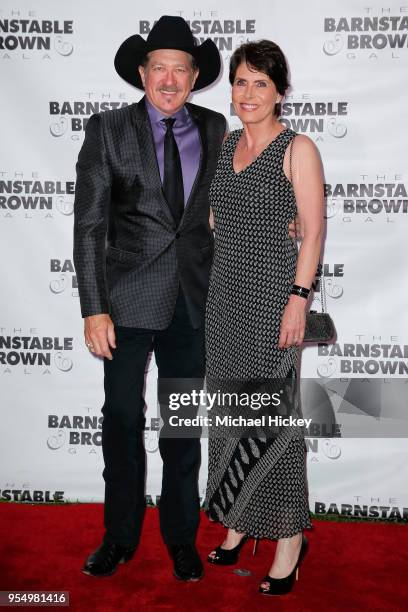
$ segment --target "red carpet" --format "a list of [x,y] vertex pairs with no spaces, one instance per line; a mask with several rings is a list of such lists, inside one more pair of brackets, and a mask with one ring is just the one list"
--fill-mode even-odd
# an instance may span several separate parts
[[[3,503],[0,508],[0,590],[62,590],[70,592],[70,609],[108,612],[112,610],[185,610],[272,610],[296,611],[371,610],[406,610],[408,603],[407,573],[408,565],[408,525],[314,521],[314,530],[308,534],[310,546],[293,593],[283,597],[267,597],[257,593],[257,585],[270,566],[275,544],[266,540],[260,542],[256,556],[252,557],[250,542],[244,547],[238,567],[250,569],[253,575],[244,578],[233,573],[233,568],[221,568],[205,564],[205,578],[198,583],[183,583],[172,578],[172,566],[159,534],[157,509],[148,509],[141,543],[136,557],[110,578],[98,579],[86,576],[79,571],[84,559],[100,542],[102,531],[102,505],[35,506]],[[203,513],[197,546],[203,556],[223,539],[223,527],[209,523]]]

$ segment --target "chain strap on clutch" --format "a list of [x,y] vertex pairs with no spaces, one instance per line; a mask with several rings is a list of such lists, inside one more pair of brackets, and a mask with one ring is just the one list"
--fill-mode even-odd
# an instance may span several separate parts
[[326,311],[326,296],[324,284],[324,273],[322,268],[320,279],[320,288],[322,312],[310,311],[306,314],[306,320],[305,333],[303,342],[329,342],[335,337],[335,326],[330,316]]

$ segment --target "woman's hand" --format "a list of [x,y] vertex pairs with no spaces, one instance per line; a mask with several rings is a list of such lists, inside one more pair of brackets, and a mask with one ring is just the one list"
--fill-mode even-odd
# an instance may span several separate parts
[[307,300],[299,296],[291,294],[283,314],[280,329],[280,335],[278,344],[279,348],[287,348],[293,345],[300,346],[303,341],[305,331],[306,315],[306,310]]
[[299,219],[299,215],[296,215],[295,219],[289,223],[288,228],[288,234],[291,239],[295,239],[302,240],[303,236],[303,229]]

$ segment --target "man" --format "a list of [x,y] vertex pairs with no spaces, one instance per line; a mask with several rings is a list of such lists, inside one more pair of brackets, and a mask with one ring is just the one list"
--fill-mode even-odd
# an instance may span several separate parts
[[[105,536],[102,544],[87,560],[82,571],[93,576],[112,575],[119,563],[131,560],[139,540],[144,510],[145,454],[143,443],[144,415],[143,387],[146,359],[153,348],[160,378],[202,378],[204,374],[204,312],[213,248],[209,216],[208,190],[226,128],[223,115],[186,102],[191,92],[204,88],[216,80],[220,70],[220,56],[215,44],[209,39],[198,47],[186,22],[180,17],[162,16],[152,29],[146,41],[138,35],[126,39],[116,54],[115,67],[120,76],[136,87],[146,91],[140,102],[121,109],[93,115],[88,122],[85,139],[78,158],[75,202],[74,255],[87,346],[95,355],[104,356],[105,380],[105,402],[103,408],[102,444],[105,464]],[[163,462],[162,490],[159,510],[161,533],[173,559],[175,576],[182,580],[199,580],[203,573],[202,564],[195,547],[195,537],[199,521],[198,472],[200,457],[199,439],[159,438],[159,448]]]

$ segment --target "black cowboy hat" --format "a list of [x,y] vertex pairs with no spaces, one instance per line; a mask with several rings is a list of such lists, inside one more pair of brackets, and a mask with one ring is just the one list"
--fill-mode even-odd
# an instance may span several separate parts
[[126,39],[119,48],[116,54],[114,63],[117,73],[127,82],[140,89],[144,89],[139,72],[138,67],[143,61],[149,52],[160,49],[172,49],[186,52],[193,56],[199,70],[199,74],[192,91],[197,91],[209,85],[217,79],[221,68],[220,54],[214,42],[208,39],[201,45],[197,45],[189,26],[183,18],[175,16],[162,16],[155,24],[149,34],[146,41],[139,35],[134,35]]

